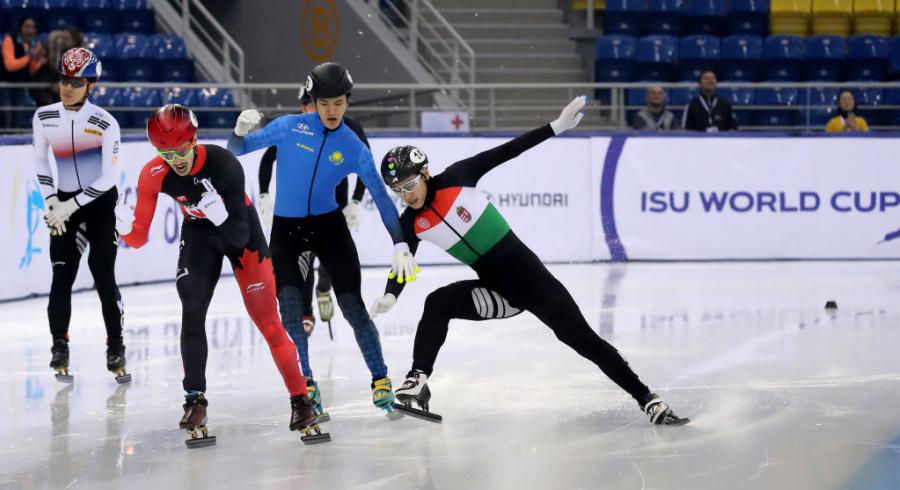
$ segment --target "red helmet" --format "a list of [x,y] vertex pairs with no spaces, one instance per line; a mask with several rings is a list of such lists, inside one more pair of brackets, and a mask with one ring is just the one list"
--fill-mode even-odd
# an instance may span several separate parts
[[147,121],[147,135],[152,145],[157,148],[178,148],[191,141],[196,135],[198,124],[196,116],[190,109],[178,104],[169,104],[159,108]]

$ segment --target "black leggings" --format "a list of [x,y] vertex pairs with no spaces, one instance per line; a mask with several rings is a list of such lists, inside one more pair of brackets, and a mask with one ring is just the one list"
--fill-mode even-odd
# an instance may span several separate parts
[[312,254],[318,257],[332,280],[337,302],[343,316],[351,326],[373,380],[387,376],[387,368],[384,362],[378,332],[370,318],[361,297],[361,278],[358,254],[344,217],[340,209],[322,215],[299,218],[274,217],[271,238],[271,249],[277,287],[279,308],[285,328],[296,344],[305,375],[310,376],[312,372],[308,360],[308,347],[306,335],[302,327],[302,292],[306,278],[298,266],[300,260],[308,260]]
[[477,321],[506,318],[517,315],[522,310],[527,310],[552,329],[558,339],[595,364],[610,378],[640,403],[649,392],[648,387],[641,382],[626,361],[614,347],[602,339],[591,329],[569,292],[547,269],[536,255],[516,238],[516,244],[495,255],[489,263],[478,263],[475,267],[480,279],[457,282],[443,287],[433,292],[427,297],[414,342],[413,367],[431,375],[438,352],[446,339],[449,321],[455,318]]
[[[48,309],[49,326],[53,339],[68,339],[68,332],[71,315],[71,294],[84,250],[88,247],[88,264],[99,297],[109,345],[122,344],[122,327],[124,311],[115,276],[115,264],[118,247],[118,236],[115,229],[115,217],[114,210],[119,193],[114,187],[90,203],[77,210],[66,224],[66,232],[60,236],[50,236],[50,256],[53,273]],[[76,194],[59,192],[59,200],[67,200]]]

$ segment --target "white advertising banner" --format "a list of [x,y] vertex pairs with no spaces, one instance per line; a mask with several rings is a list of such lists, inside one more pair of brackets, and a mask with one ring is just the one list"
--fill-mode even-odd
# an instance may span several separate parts
[[[900,167],[894,158],[900,151],[900,142],[893,138],[635,138],[625,140],[619,159],[607,158],[600,187],[608,187],[603,180],[614,179],[613,216],[600,216],[606,228],[605,241],[612,250],[614,259],[712,260],[721,259],[835,259],[894,258],[900,256],[900,239],[883,242],[889,233],[900,228]],[[609,227],[618,234],[611,238]]]
[[[594,191],[589,147],[591,142],[586,138],[553,138],[524,153],[517,158],[497,167],[484,176],[477,186],[506,218],[515,233],[545,261],[591,261],[592,227],[592,195]],[[508,141],[509,138],[371,138],[370,143],[378,165],[382,156],[396,145],[416,145],[428,155],[430,173],[437,174],[451,164]],[[392,244],[369,193],[363,200],[363,210],[359,233],[354,234],[362,263],[366,265],[389,265],[393,252]],[[453,258],[432,244],[422,242],[417,255],[418,263],[458,263]],[[391,193],[397,207],[401,204],[399,197]]]
[[[583,138],[559,138],[546,142],[516,159],[495,169],[483,178],[479,186],[505,216],[517,234],[546,261],[586,261],[591,259],[592,174],[588,140]],[[7,232],[3,247],[6,258],[0,271],[6,277],[18,277],[22,280],[0,282],[0,300],[49,292],[51,274],[48,245],[50,240],[43,219],[43,205],[32,166],[30,145],[0,146],[4,162],[9,162],[15,171],[0,174],[0,188],[7,192],[9,207],[0,224]],[[117,262],[117,280],[122,285],[172,279],[175,273],[180,239],[181,214],[175,201],[161,194],[147,244],[135,252],[121,242]],[[429,154],[432,172],[439,172],[449,164],[505,142],[507,138],[374,138],[370,141],[377,160],[394,145],[411,144],[419,146]],[[393,246],[370,195],[365,193],[360,229],[353,233],[362,265],[388,266],[393,256]],[[143,165],[155,155],[154,149],[145,142],[129,142],[122,145],[117,185],[128,203],[135,203],[137,178]],[[247,192],[258,208],[259,197],[258,167],[262,151],[240,157],[245,171]],[[421,264],[456,263],[453,258],[431,244],[422,244],[416,258]],[[91,277],[84,261],[74,288],[92,287]],[[202,142],[225,146],[224,140]],[[274,178],[269,191],[277,193]],[[400,200],[391,193],[399,210]],[[222,271],[230,272],[226,261]]]

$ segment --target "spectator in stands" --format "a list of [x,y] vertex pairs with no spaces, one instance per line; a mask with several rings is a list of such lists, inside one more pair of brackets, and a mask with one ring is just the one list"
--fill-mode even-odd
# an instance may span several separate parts
[[646,101],[648,105],[636,114],[632,122],[633,129],[655,131],[675,130],[680,129],[680,125],[674,115],[666,106],[666,94],[664,90],[661,86],[652,86],[647,89]]
[[701,73],[699,80],[700,93],[687,106],[683,116],[682,125],[686,130],[713,132],[734,130],[738,129],[735,117],[731,105],[728,101],[717,96],[716,92],[717,84],[716,74],[711,69]]
[[831,133],[842,132],[870,131],[868,125],[864,118],[856,115],[857,109],[854,96],[851,92],[846,90],[841,92],[838,101],[838,115],[829,120],[824,131]]
[[[5,36],[2,43],[2,63],[0,67],[0,80],[17,83],[32,81],[34,75],[46,62],[46,51],[39,41],[37,35],[37,23],[33,17],[26,16],[20,21],[18,31]],[[9,106],[21,105],[25,91],[19,89],[0,90],[0,105]],[[13,127],[14,112],[10,111],[0,116],[0,127]]]
[[57,69],[61,56],[66,50],[76,47],[83,47],[84,37],[80,30],[74,26],[64,30],[54,30],[49,34],[47,44],[47,63],[35,74],[34,81],[48,82],[48,88],[33,88],[28,91],[38,107],[60,102],[59,89],[57,82]]

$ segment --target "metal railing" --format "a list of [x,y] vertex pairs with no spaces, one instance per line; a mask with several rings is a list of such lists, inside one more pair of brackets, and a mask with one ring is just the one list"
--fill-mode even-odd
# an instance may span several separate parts
[[[585,117],[579,128],[586,130],[628,130],[629,116],[644,105],[628,105],[628,92],[638,90],[643,94],[647,87],[659,85],[667,89],[694,89],[697,83],[642,83],[624,84],[594,83],[560,84],[513,84],[509,83],[459,84],[355,84],[349,112],[361,120],[367,131],[392,130],[419,131],[422,112],[440,110],[433,105],[434,95],[454,90],[472,92],[475,97],[470,113],[470,126],[473,131],[515,131],[529,129],[555,118],[563,106],[577,95],[590,95]],[[749,114],[767,111],[794,112],[798,114],[794,125],[755,125],[739,129],[752,131],[772,130],[808,132],[822,131],[825,123],[820,120],[827,111],[835,109],[837,103],[817,102],[812,97],[821,89],[900,89],[900,82],[788,83],[720,83],[719,89],[796,89],[797,93],[789,105],[734,105],[735,112]],[[300,84],[214,83],[177,84],[179,89],[218,90],[226,89],[250,94],[258,109],[269,117],[298,110],[297,106],[280,104],[286,94],[296,94]],[[858,100],[862,117],[876,116],[869,126],[874,130],[899,130],[900,126],[878,123],[881,114],[896,112],[900,123],[900,105],[883,104],[867,105]],[[16,111],[26,123],[17,128],[1,130],[7,132],[29,132],[33,105],[1,106],[0,111]],[[172,83],[100,83],[105,88],[174,90]],[[250,104],[239,104],[235,107],[206,107],[199,101],[191,107],[199,114],[219,112],[236,112]],[[125,102],[107,109],[114,113],[149,112],[155,108],[135,106]],[[47,84],[0,84],[0,90],[35,88],[46,88]],[[685,107],[669,105],[674,113]]]
[[[369,3],[378,16],[397,37],[415,54],[417,59],[434,78],[445,84],[473,86],[475,84],[476,62],[474,51],[456,30],[433,5],[429,0],[390,0],[384,3],[385,8],[380,8],[378,0]],[[475,102],[475,94],[471,89],[465,94],[460,93],[461,88],[452,88],[448,93],[462,106],[472,113]]]
[[[245,63],[243,50],[199,0],[149,0],[162,26],[169,31],[178,34],[185,40],[188,50],[195,58],[197,67],[206,79],[220,82],[241,83],[245,82]],[[242,102],[245,94],[239,92],[234,95]]]

